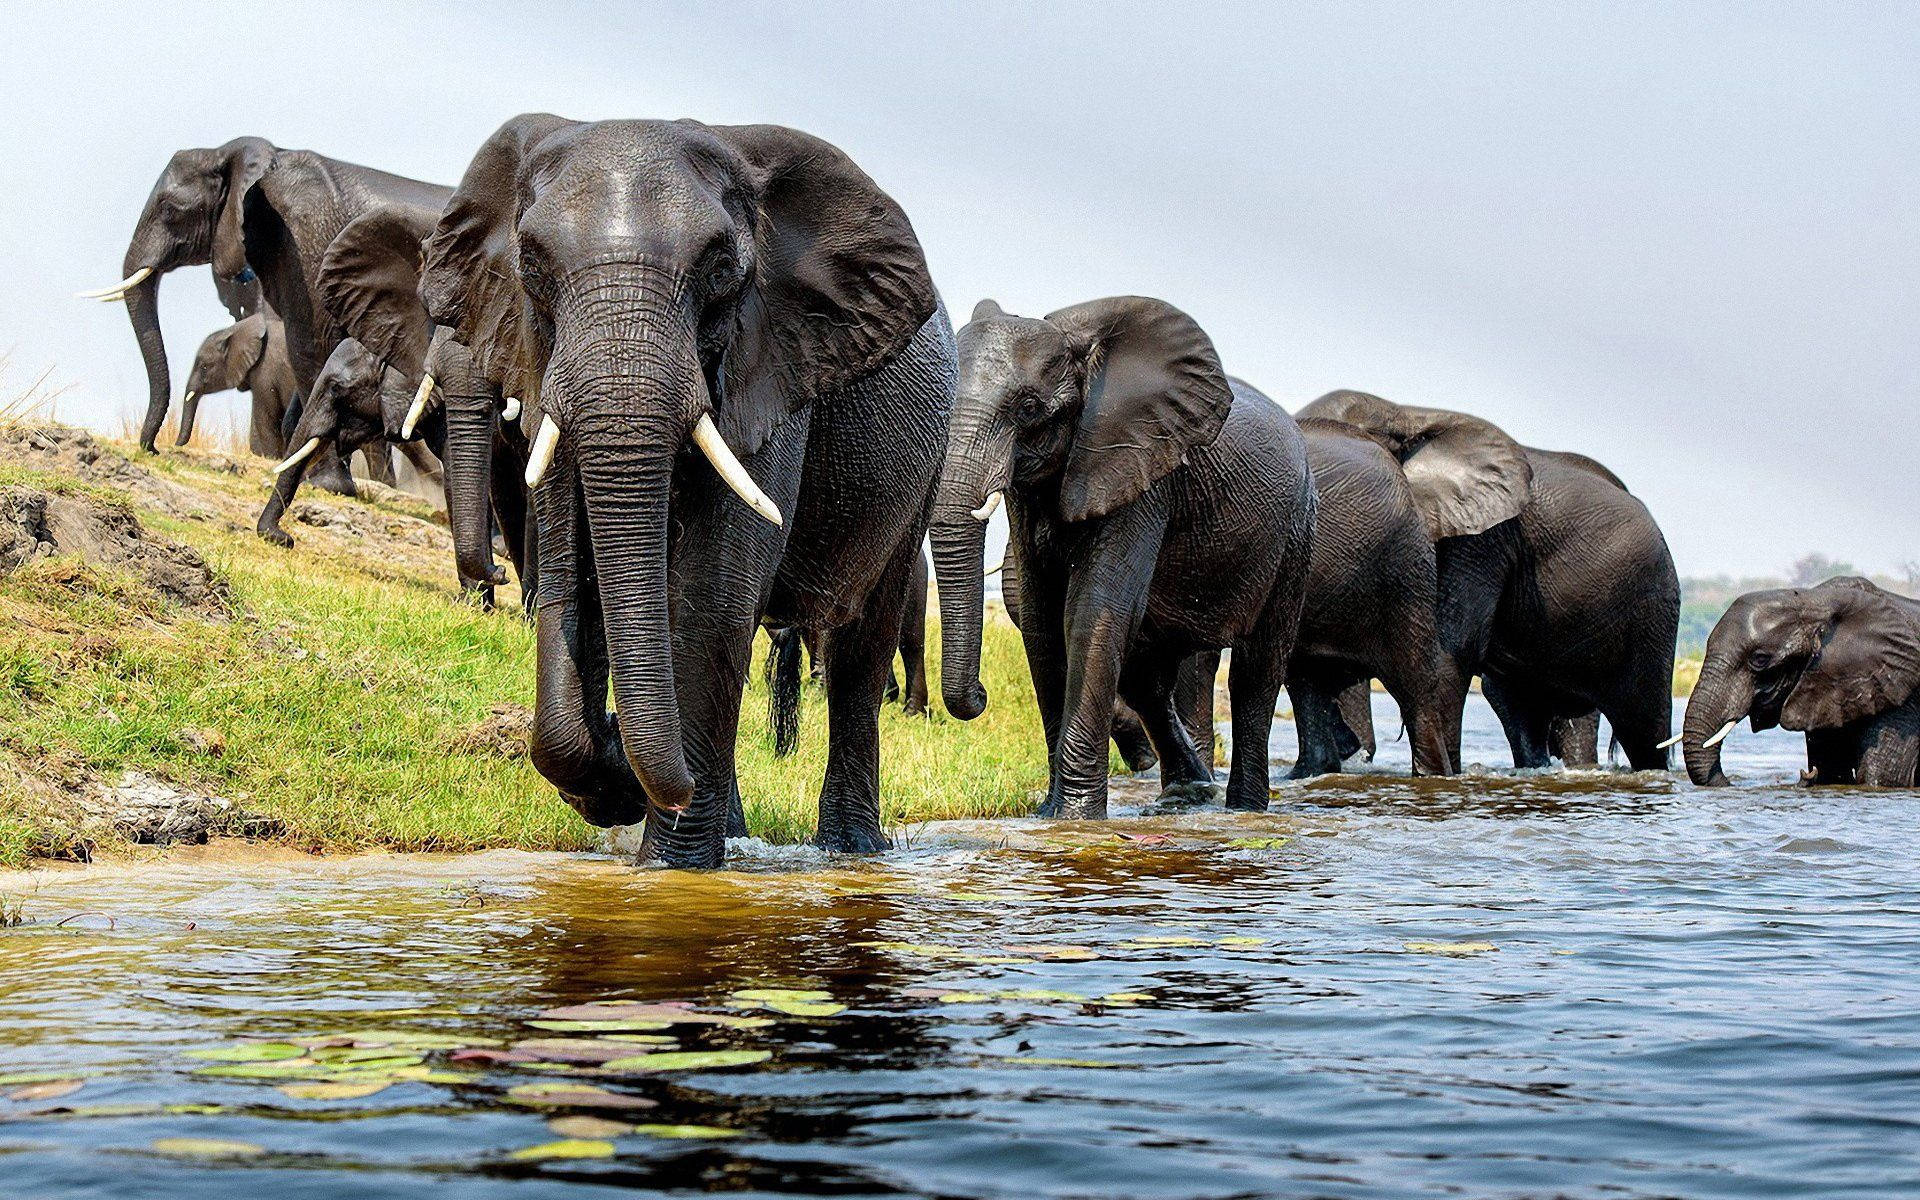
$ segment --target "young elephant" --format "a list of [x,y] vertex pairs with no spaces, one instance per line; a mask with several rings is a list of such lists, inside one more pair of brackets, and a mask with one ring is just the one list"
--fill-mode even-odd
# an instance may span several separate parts
[[197,352],[186,385],[177,444],[188,444],[201,398],[229,390],[249,392],[252,400],[248,447],[255,454],[276,459],[285,453],[282,421],[295,399],[297,385],[287,354],[284,329],[279,318],[257,312],[207,336]]
[[943,636],[942,687],[948,711],[969,720],[986,706],[979,676],[985,523],[1004,494],[1010,517],[1009,559],[1020,570],[1022,629],[1052,762],[1046,815],[1101,818],[1107,810],[1108,743],[1116,690],[1139,714],[1159,754],[1163,790],[1211,790],[1211,777],[1174,707],[1181,664],[1197,651],[1230,645],[1234,754],[1226,801],[1231,808],[1260,811],[1268,805],[1267,740],[1299,621],[1313,534],[1314,495],[1303,436],[1286,412],[1225,375],[1210,339],[1190,317],[1160,300],[1118,296],[1077,305],[1039,320],[1012,316],[983,301],[960,336],[960,389],[932,527]]
[[1737,598],[1709,635],[1701,671],[1686,710],[1682,738],[1688,775],[1697,786],[1726,786],[1718,746],[1744,716],[1756,731],[1778,726],[1806,733],[1809,782],[1903,787],[1916,785],[1920,759],[1920,601],[1881,589],[1862,577],[1841,577],[1813,587],[1752,592]]

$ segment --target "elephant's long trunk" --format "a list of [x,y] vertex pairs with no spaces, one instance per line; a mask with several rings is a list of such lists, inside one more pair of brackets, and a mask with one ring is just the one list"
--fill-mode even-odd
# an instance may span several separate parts
[[988,697],[979,677],[983,616],[985,522],[975,520],[967,510],[937,512],[931,531],[934,571],[937,582],[941,627],[941,686],[943,702],[950,713],[963,720],[972,720],[984,711]]
[[1737,664],[1709,657],[1687,703],[1683,728],[1683,755],[1690,779],[1698,786],[1726,786],[1728,781],[1722,769],[1720,745],[1705,745],[1725,725],[1746,716],[1753,702],[1755,689],[1751,677]]
[[505,582],[505,574],[493,560],[491,505],[495,428],[494,400],[481,379],[464,380],[446,379],[439,385],[445,402],[444,487],[455,551],[457,573],[463,589],[474,591]]
[[[131,289],[126,296],[127,311],[138,341],[149,384],[149,400],[142,423],[139,441],[142,448],[150,453],[155,452],[157,439],[171,403],[171,381],[159,316],[157,295],[162,275],[156,271]],[[141,265],[130,256],[127,261],[129,274]]]

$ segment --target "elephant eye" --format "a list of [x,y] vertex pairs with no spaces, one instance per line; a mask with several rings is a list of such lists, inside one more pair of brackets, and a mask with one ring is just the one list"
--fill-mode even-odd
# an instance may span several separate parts
[[1764,671],[1773,665],[1773,656],[1765,650],[1754,650],[1750,656],[1751,668],[1756,671]]
[[705,292],[710,299],[720,299],[730,297],[743,281],[744,272],[738,257],[730,246],[720,245],[708,254],[702,273],[702,281]]

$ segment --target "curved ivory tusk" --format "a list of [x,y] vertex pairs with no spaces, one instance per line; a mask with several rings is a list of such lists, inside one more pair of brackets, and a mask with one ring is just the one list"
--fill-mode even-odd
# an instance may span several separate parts
[[183,395],[181,402],[182,408],[193,403],[198,393],[192,390],[188,390]]
[[1738,725],[1740,718],[1735,718],[1724,725],[1712,736],[1702,743],[1703,748],[1711,748],[1723,741],[1734,729]]
[[1001,505],[1003,498],[1003,493],[998,490],[989,495],[981,507],[972,511],[971,514],[975,519],[983,522],[989,520],[993,514]]
[[694,441],[729,487],[757,513],[777,526],[784,524],[779,509],[752,479],[724,441],[710,415],[701,415],[693,430]]
[[1679,733],[1657,744],[1655,748],[1664,750],[1669,749],[1680,743],[1684,737],[1684,733]]
[[532,447],[524,481],[529,489],[537,487],[552,462],[560,440],[560,433],[557,423],[549,416],[541,422]]
[[984,577],[990,577],[999,574],[1004,570],[1005,564],[1004,558],[1001,562],[996,564],[984,572]]
[[509,422],[519,421],[522,411],[522,405],[519,399],[514,397],[508,397],[505,402],[503,410],[503,419]]
[[129,290],[145,280],[152,272],[152,267],[146,266],[139,269],[122,281],[109,287],[76,293],[76,298],[89,299],[97,299],[107,303],[124,299],[124,294]]
[[314,453],[321,446],[321,438],[315,437],[310,439],[295,452],[273,468],[272,474],[279,475],[299,464]]
[[432,374],[424,374],[413,401],[403,422],[401,433],[403,438],[412,438],[418,422],[424,415],[435,382]]

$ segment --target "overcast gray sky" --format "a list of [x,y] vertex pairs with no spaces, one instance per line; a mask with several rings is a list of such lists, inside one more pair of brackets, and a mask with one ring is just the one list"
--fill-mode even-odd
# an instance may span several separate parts
[[[1682,573],[1768,572],[1813,549],[1886,571],[1920,553],[1920,5],[1906,4],[1106,4],[526,4],[265,6],[181,3],[120,5],[9,3],[0,14],[8,52],[0,81],[0,348],[14,351],[2,392],[53,366],[63,419],[114,430],[145,401],[139,358],[123,311],[70,299],[73,290],[113,283],[137,210],[172,150],[250,134],[437,182],[455,183],[474,149],[506,116],[535,109],[581,118],[648,116],[793,124],[842,146],[907,208],[956,318],[985,295],[1029,315],[1108,293],[1151,293],[1189,310],[1212,334],[1227,366],[1293,409],[1335,386],[1485,414],[1531,445],[1582,450],[1611,464],[1663,523]],[[177,381],[201,336],[226,320],[203,269],[171,278],[161,304]]]

